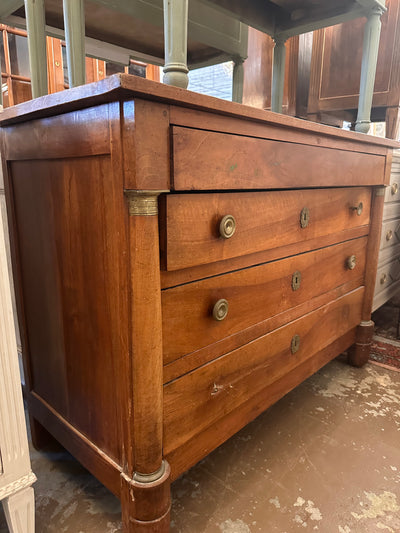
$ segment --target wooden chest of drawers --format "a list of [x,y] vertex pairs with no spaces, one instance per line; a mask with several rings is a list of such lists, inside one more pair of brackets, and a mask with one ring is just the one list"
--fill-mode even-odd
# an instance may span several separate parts
[[169,483],[316,370],[350,346],[350,361],[358,366],[366,362],[372,329],[370,320],[385,187],[388,182],[394,142],[351,133],[221,101],[127,76],[119,76],[19,106],[4,113],[2,145],[19,305],[34,440],[39,445],[46,434],[44,427],[122,500],[124,531],[168,531],[169,518]]

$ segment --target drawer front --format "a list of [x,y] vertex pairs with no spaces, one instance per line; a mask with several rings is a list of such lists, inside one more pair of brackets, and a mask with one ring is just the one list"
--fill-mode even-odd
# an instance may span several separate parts
[[[321,237],[320,247],[324,247],[323,236],[337,234],[348,229],[369,224],[371,194],[368,188],[338,189],[280,191],[248,193],[172,194],[165,197],[165,224],[161,224],[165,233],[161,235],[164,268],[171,271],[233,258]],[[362,212],[354,208],[362,205]],[[338,234],[338,242],[345,239]]]
[[231,352],[164,386],[164,451],[165,455],[178,448],[205,429],[223,418],[276,381],[359,324],[361,317],[361,311],[364,289],[360,288],[266,335]]
[[[164,362],[169,363],[184,355],[236,334],[288,309],[297,306],[337,287],[352,282],[354,286],[363,285],[367,241],[365,237],[326,248],[277,261],[191,283],[162,291]],[[214,316],[218,311],[223,312],[228,305],[226,316]],[[354,265],[349,259],[355,256]],[[267,323],[264,334],[268,329]]]
[[375,295],[379,294],[382,291],[387,289],[391,285],[396,282],[400,280],[400,258],[396,257],[390,262],[378,268],[375,287]]
[[380,245],[380,251],[385,249],[396,245],[400,243],[400,220],[390,220],[383,223],[382,228],[381,238]]
[[174,126],[172,130],[173,144],[173,181],[175,190],[256,189],[289,189],[305,187],[320,187],[322,183],[326,186],[345,186],[349,183],[356,185],[383,185],[385,176],[385,157],[382,156],[327,147],[242,136]]

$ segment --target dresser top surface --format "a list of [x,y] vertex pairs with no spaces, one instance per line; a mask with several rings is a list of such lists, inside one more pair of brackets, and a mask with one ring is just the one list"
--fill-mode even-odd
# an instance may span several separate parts
[[117,74],[100,81],[60,92],[40,97],[6,109],[0,115],[0,127],[5,127],[16,124],[58,115],[111,102],[142,99],[214,114],[239,118],[247,121],[268,124],[302,131],[309,133],[352,141],[366,145],[377,145],[400,149],[400,143],[392,140],[343,130],[281,114],[215,98],[186,90],[126,74]]

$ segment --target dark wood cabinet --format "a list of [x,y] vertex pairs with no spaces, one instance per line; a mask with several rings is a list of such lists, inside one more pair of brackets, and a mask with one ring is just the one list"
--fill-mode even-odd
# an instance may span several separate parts
[[[351,122],[355,121],[358,103],[364,24],[363,18],[314,32],[309,83],[309,93],[307,117],[312,120],[327,122],[333,119],[345,120]],[[387,11],[382,17],[382,26],[372,106],[372,121],[386,121],[386,136],[390,138],[399,138],[400,83],[400,0],[386,0]],[[308,83],[307,76],[298,71],[303,85]]]

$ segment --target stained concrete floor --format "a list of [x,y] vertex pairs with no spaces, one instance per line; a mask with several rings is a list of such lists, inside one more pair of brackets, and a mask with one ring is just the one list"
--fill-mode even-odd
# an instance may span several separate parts
[[[338,358],[302,384],[175,482],[172,487],[173,501],[171,533],[288,533],[292,532],[355,533],[400,532],[400,372],[369,363],[362,369],[354,369]],[[66,452],[45,454],[32,450],[32,464],[39,481],[34,485],[36,500],[36,533],[119,533],[121,529],[119,502]],[[0,533],[7,533],[4,517],[0,512]]]

